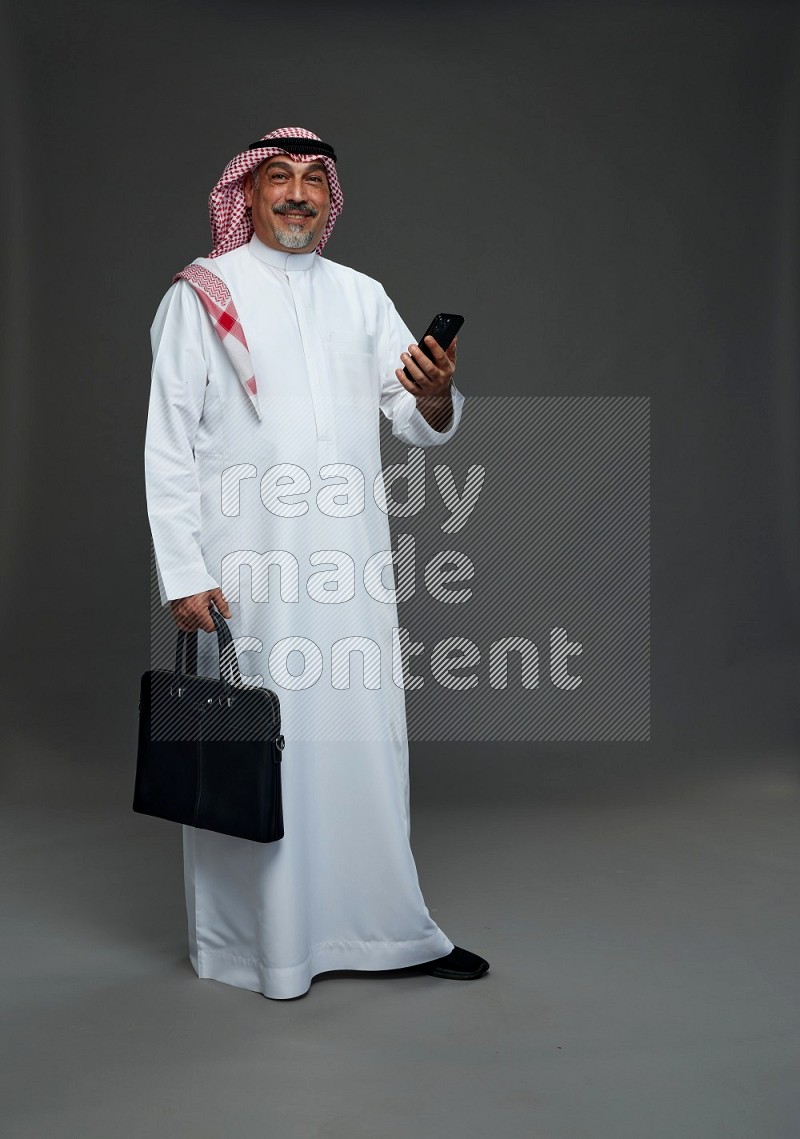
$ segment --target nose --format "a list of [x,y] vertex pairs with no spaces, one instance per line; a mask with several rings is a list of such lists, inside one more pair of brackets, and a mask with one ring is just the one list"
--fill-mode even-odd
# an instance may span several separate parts
[[287,183],[286,190],[286,200],[299,203],[305,200],[305,190],[302,175],[298,174],[293,177],[291,182]]

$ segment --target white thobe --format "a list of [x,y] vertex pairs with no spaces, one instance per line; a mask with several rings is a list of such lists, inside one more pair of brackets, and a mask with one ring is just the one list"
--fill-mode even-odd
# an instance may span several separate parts
[[[411,447],[446,443],[458,426],[464,396],[453,388],[453,419],[443,433],[431,429],[394,373],[413,336],[378,282],[318,255],[276,252],[253,237],[249,243],[204,264],[227,283],[242,322],[257,378],[260,420],[193,288],[180,280],[166,293],[152,325],[153,367],[145,452],[147,498],[162,604],[221,585],[232,610],[231,627],[246,682],[278,693],[286,744],[282,763],[285,836],[267,845],[186,826],[182,827],[190,960],[198,975],[284,999],[302,995],[320,972],[342,969],[377,970],[405,967],[447,955],[454,945],[432,919],[422,897],[410,844],[408,757],[404,694],[393,632],[397,627],[386,503],[382,495],[378,409],[390,419],[394,435]],[[215,673],[216,637],[200,635],[200,672]]]

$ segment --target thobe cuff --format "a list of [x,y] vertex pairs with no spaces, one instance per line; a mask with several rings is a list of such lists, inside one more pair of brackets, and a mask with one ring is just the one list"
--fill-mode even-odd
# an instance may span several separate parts
[[206,591],[218,588],[219,584],[208,572],[205,566],[181,566],[163,571],[156,556],[155,563],[161,604],[162,608],[168,605],[170,601],[192,596]]
[[448,441],[458,427],[465,398],[452,383],[450,391],[453,404],[451,422],[445,431],[438,431],[429,424],[417,407],[415,397],[409,392],[409,410],[407,414],[403,412],[402,417],[396,416],[393,422],[393,433],[411,445],[424,446],[438,445]]

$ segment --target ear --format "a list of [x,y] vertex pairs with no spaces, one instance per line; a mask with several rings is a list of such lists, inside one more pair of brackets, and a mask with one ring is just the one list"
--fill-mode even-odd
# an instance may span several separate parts
[[254,191],[253,190],[253,180],[252,173],[248,172],[244,177],[242,183],[242,189],[247,207],[251,207],[252,205]]

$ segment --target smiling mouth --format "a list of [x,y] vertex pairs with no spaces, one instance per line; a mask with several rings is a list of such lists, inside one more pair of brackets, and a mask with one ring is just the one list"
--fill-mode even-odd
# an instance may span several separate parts
[[315,216],[311,211],[305,210],[294,210],[290,211],[277,209],[273,211],[279,217],[289,219],[293,221],[304,221],[314,216]]

